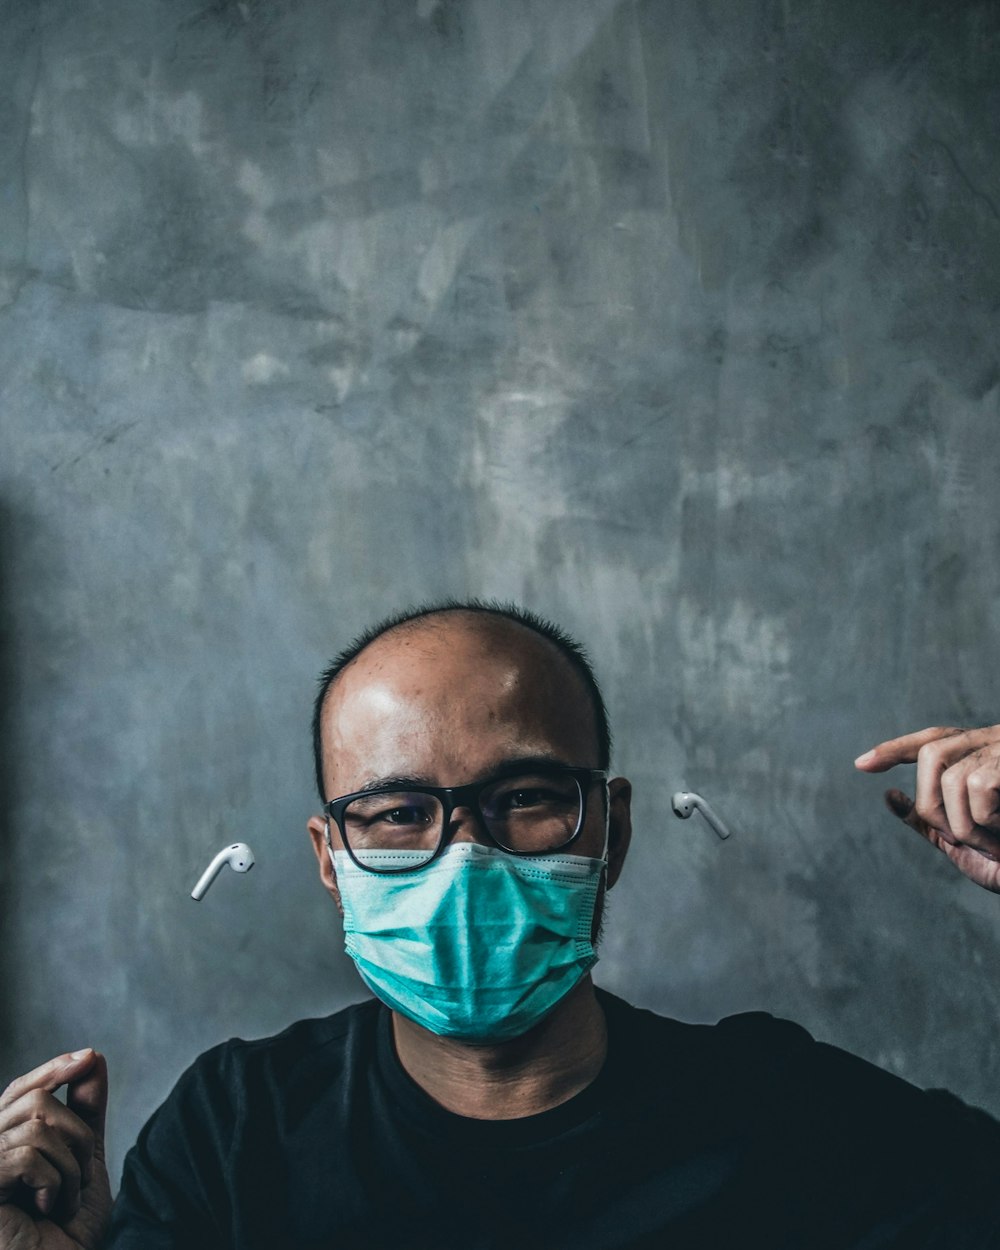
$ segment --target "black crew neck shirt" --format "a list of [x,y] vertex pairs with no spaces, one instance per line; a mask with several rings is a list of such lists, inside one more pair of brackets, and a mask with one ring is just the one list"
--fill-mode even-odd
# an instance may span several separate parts
[[106,1250],[588,1250],[759,1247],[769,1250],[981,1250],[1000,1246],[1000,1124],[943,1092],[923,1092],[847,1053],[815,1041],[799,1026],[759,1013],[731,1017],[713,1026],[685,1024],[655,1015],[598,990],[608,1023],[608,1057],[598,1077],[576,1097],[539,1115],[504,1121],[467,1119],[443,1109],[406,1074],[395,1053],[389,1011],[375,1000],[358,1004],[325,1019],[301,1021],[272,1039],[227,1042],[203,1054],[185,1073],[128,1154]]

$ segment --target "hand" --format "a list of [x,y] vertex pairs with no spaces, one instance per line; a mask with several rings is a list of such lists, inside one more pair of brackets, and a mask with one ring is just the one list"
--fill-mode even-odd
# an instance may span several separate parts
[[916,795],[915,801],[898,789],[889,789],[884,797],[890,810],[944,853],[963,874],[982,887],[1000,894],[1000,725],[980,729],[930,728],[881,743],[855,761],[856,767],[867,772],[883,772],[901,763],[917,763]]
[[[107,1096],[107,1068],[103,1056],[88,1048],[77,1056],[61,1055],[13,1081],[0,1096],[0,1250],[97,1250],[106,1234],[112,1202],[105,1160],[104,1125]],[[65,1106],[53,1095],[64,1083],[68,1087]]]

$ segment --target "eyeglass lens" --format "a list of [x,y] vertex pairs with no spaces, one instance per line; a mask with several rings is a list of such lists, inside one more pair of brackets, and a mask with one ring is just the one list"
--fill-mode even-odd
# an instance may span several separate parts
[[[542,853],[568,844],[579,828],[582,814],[582,792],[575,777],[528,773],[500,779],[483,788],[479,795],[479,812],[491,837],[506,850],[525,853]],[[359,796],[343,810],[343,833],[348,846],[363,865],[368,853],[391,851],[407,852],[404,863],[413,869],[432,859],[444,835],[444,807],[439,797],[415,791],[400,790]],[[385,867],[385,858],[372,858],[372,867]]]

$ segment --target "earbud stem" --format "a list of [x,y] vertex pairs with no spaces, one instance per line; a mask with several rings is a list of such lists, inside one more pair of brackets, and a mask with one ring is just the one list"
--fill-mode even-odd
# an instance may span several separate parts
[[220,852],[212,860],[201,876],[191,892],[191,897],[196,901],[201,901],[210,886],[217,876],[226,860],[226,852]]

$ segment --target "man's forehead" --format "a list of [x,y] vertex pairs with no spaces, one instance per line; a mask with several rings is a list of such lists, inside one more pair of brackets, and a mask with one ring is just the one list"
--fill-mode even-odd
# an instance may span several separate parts
[[324,741],[326,758],[354,771],[365,762],[382,769],[392,756],[417,758],[433,743],[435,754],[461,749],[476,766],[473,735],[485,758],[511,752],[517,754],[552,751],[554,741],[561,741],[563,751],[576,755],[588,749],[593,734],[591,706],[578,675],[554,644],[515,622],[436,619],[391,631],[375,640],[343,671],[330,690],[324,710]]
[[527,681],[554,687],[565,685],[581,689],[578,676],[555,645],[518,622],[478,614],[454,612],[408,622],[385,633],[368,646],[345,668],[331,689],[331,698],[377,701],[388,699],[390,690],[447,687],[449,678],[459,673],[467,680],[481,674],[484,682],[500,694],[515,690]]

